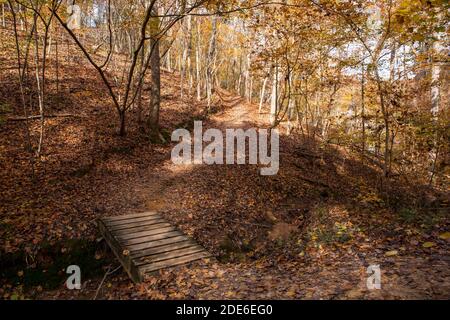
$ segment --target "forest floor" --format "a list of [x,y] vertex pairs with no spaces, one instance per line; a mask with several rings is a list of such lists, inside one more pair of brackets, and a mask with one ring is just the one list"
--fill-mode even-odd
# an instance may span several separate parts
[[[116,135],[117,120],[106,92],[96,75],[79,61],[73,59],[62,66],[61,90],[59,96],[48,96],[48,114],[71,113],[73,117],[47,119],[46,124],[44,152],[40,160],[34,163],[35,173],[33,178],[28,155],[25,151],[25,132],[22,122],[6,120],[21,113],[15,70],[1,70],[0,104],[8,110],[0,126],[0,296],[6,299],[211,299],[447,299],[450,295],[448,193],[430,189],[413,180],[393,180],[381,186],[381,172],[376,166],[341,148],[303,137],[300,133],[280,136],[280,170],[277,176],[262,177],[257,166],[214,165],[176,166],[169,159],[173,144],[154,144],[135,125],[135,113],[130,112],[128,134],[124,139]],[[95,222],[96,218],[144,211],[157,210],[166,218],[209,250],[216,258],[171,270],[164,270],[139,285],[133,284],[121,268],[101,282],[105,273],[119,266],[104,242],[100,241]],[[163,72],[162,132],[167,136],[176,128],[191,127],[194,120],[203,118],[205,106],[189,98],[181,99],[177,75]],[[267,127],[267,115],[259,115],[256,106],[223,91],[213,104],[214,113],[204,120],[204,128],[236,128]],[[69,291],[64,287],[65,269],[70,264],[81,265],[83,290]],[[382,274],[382,290],[367,290],[367,267],[379,264]],[[36,141],[40,124],[31,122],[32,140]],[[1,56],[0,64],[7,65],[12,57]],[[55,86],[55,78],[49,75],[48,86]]]

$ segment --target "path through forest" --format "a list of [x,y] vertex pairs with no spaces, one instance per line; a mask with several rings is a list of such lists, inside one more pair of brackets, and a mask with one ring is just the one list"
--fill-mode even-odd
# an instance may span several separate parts
[[[373,249],[367,243],[369,239],[357,239],[363,243],[324,248],[320,245],[314,253],[307,251],[303,245],[304,235],[296,236],[289,235],[294,230],[306,233],[308,226],[295,227],[296,220],[276,213],[273,217],[270,210],[259,214],[253,223],[252,205],[239,206],[239,198],[245,195],[236,190],[256,189],[262,193],[264,188],[262,183],[253,184],[246,179],[259,180],[256,171],[248,168],[230,166],[176,166],[168,158],[157,171],[151,173],[151,178],[142,190],[147,200],[147,209],[160,211],[163,215],[210,250],[219,258],[174,270],[163,270],[159,276],[149,278],[147,282],[136,287],[133,294],[141,298],[248,299],[297,299],[422,298],[432,296],[445,296],[449,289],[441,285],[440,290],[436,292],[436,283],[448,283],[448,260],[443,260],[439,257],[423,257],[407,256],[386,258],[380,249]],[[226,96],[224,110],[205,121],[203,129],[212,127],[220,129],[268,126],[268,115],[258,115],[257,107],[238,97]],[[383,267],[383,290],[369,291],[366,286],[368,265],[380,263],[381,258]],[[327,207],[332,214],[342,215],[345,210],[338,206],[333,207],[324,200],[323,204],[314,203],[315,208]],[[306,197],[293,206],[298,211],[310,200]],[[218,193],[222,189],[236,199],[224,199]],[[290,167],[287,160],[287,170],[292,176],[297,168]],[[272,239],[270,235],[278,231],[281,238]],[[289,240],[284,239],[283,232],[288,232]],[[233,208],[237,206],[240,211],[237,216]],[[226,181],[231,181],[231,185],[221,185]],[[428,271],[431,264],[435,273]],[[247,233],[252,240],[245,240]],[[207,194],[211,188],[213,197]],[[309,223],[313,224],[314,219],[309,218]],[[121,295],[117,290],[113,296]],[[287,172],[280,172],[284,178]]]
[[[231,95],[228,93],[222,93],[222,103],[225,110],[213,115],[203,123],[205,130],[213,127],[224,132],[229,128],[248,128],[249,124],[257,125],[261,125],[267,121],[268,116],[264,114],[258,115],[255,111],[252,105],[247,103],[243,98]],[[163,162],[162,166],[163,170],[155,172],[152,176],[151,185],[145,190],[147,199],[148,210],[157,210],[172,209],[171,205],[166,201],[171,198],[172,190],[183,190],[184,182],[177,179],[180,174],[189,174],[189,171],[193,169],[194,165],[175,165],[170,158]],[[221,170],[222,166],[215,166],[216,170]]]
[[[0,37],[0,298],[101,299],[450,299],[450,243],[448,151],[448,85],[443,48],[445,17],[435,16],[446,9],[441,1],[421,5],[418,1],[380,1],[379,11],[369,2],[357,6],[329,1],[325,7],[306,0],[287,6],[266,1],[247,9],[248,1],[196,1],[190,9],[188,1],[152,1],[150,6],[134,1],[115,3],[103,0],[71,6],[37,6],[13,0],[2,6]],[[154,210],[209,251],[215,259],[160,272],[138,286],[132,283],[99,234],[97,222],[100,218],[144,212]],[[280,132],[280,168],[275,176],[261,176],[261,165],[174,165],[170,159],[174,143],[164,143],[178,127],[193,131],[194,121],[202,119],[204,129],[268,128],[270,116],[246,99],[270,102],[270,113]],[[68,290],[65,286],[67,265],[78,265],[82,271],[82,290]],[[380,268],[382,290],[368,290],[368,272],[376,266]],[[286,135],[285,122],[292,124],[290,135]],[[436,39],[432,46],[422,39]]]

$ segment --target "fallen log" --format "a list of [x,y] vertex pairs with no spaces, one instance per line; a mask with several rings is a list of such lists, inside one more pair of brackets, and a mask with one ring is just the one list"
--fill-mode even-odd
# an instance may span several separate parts
[[[15,122],[33,120],[40,120],[41,118],[40,114],[35,116],[23,117],[16,117],[8,118],[7,121]],[[44,117],[45,119],[52,118],[80,118],[85,117],[81,115],[69,114],[58,114],[56,115],[45,115]]]

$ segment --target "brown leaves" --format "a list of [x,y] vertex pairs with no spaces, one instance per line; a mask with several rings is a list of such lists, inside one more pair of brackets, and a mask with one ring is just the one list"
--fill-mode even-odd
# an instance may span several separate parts
[[[280,174],[275,177],[260,177],[255,166],[194,166],[180,169],[173,166],[170,160],[170,146],[154,146],[133,127],[126,138],[115,138],[111,125],[115,120],[102,98],[106,94],[90,72],[82,68],[73,70],[90,80],[78,83],[77,78],[66,79],[66,85],[83,90],[83,94],[74,94],[63,108],[93,116],[81,119],[54,120],[48,123],[49,135],[46,142],[46,153],[36,167],[36,181],[30,178],[22,142],[24,138],[22,128],[7,128],[8,135],[0,137],[0,176],[1,180],[0,241],[6,251],[14,251],[28,244],[30,256],[43,240],[54,241],[63,239],[96,237],[96,227],[93,222],[98,217],[156,208],[181,229],[204,245],[220,259],[221,263],[199,263],[173,270],[167,270],[148,278],[143,285],[134,285],[125,277],[112,277],[105,287],[105,298],[170,299],[226,299],[360,298],[368,293],[361,288],[351,291],[370,261],[380,264],[389,263],[388,280],[411,283],[419,288],[415,291],[426,297],[426,292],[433,292],[423,279],[410,279],[406,276],[420,270],[436,283],[448,274],[448,266],[441,262],[435,270],[430,270],[430,262],[421,260],[421,255],[442,257],[450,239],[450,232],[438,234],[435,229],[428,238],[419,230],[398,223],[376,185],[377,175],[372,167],[362,164],[359,157],[330,146],[297,136],[281,137],[282,153]],[[163,106],[161,120],[164,131],[169,132],[180,123],[188,123],[203,112],[203,106],[178,99],[179,89],[177,75],[163,74],[166,99]],[[229,127],[265,126],[254,105],[242,103],[241,99],[225,94],[224,109],[204,123],[206,127],[225,129]],[[229,241],[232,258],[226,263],[222,244],[225,235]],[[101,253],[93,253],[94,260],[102,259]],[[305,61],[304,67],[310,68],[313,61]],[[98,283],[94,280],[91,290],[95,291]],[[130,256],[130,251],[123,251],[123,256]],[[17,276],[23,277],[23,270]]]
[[294,232],[298,230],[297,227],[286,223],[277,223],[269,233],[269,239],[273,241],[287,241]]

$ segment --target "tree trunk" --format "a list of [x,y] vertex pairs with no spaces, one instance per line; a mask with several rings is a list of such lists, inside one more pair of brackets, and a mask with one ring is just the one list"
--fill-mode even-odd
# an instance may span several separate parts
[[[142,97],[143,85],[145,81],[145,76],[139,81],[142,82],[138,84],[139,86],[137,100],[137,109],[138,125],[141,126],[142,122]],[[140,70],[139,74],[142,74],[144,69],[145,59],[145,46],[144,46],[141,51],[140,64]]]
[[384,90],[381,77],[380,77],[378,69],[378,64],[373,67],[375,68],[376,80],[379,93],[381,108],[384,123],[385,127],[385,142],[384,165],[383,169],[384,173],[384,176],[387,177],[389,176],[390,151],[390,132],[389,113],[387,103],[386,105]]
[[259,108],[259,112],[260,114],[262,113],[262,109],[265,99],[266,89],[267,83],[269,79],[268,77],[265,77],[263,81],[262,88],[261,87],[261,92]]
[[212,30],[208,54],[207,71],[207,77],[206,81],[207,85],[207,94],[208,110],[211,105],[212,96],[214,88],[214,62],[216,51],[217,26],[217,17],[213,15],[212,20]]
[[270,124],[275,125],[277,119],[276,118],[278,110],[278,66],[275,66],[274,69],[273,79],[272,88],[271,108],[270,113]]
[[364,154],[365,156],[366,146],[366,133],[365,112],[365,73],[364,64],[362,64],[361,85],[361,111],[362,131],[362,150],[363,158],[361,159],[365,159]]
[[123,110],[122,109],[119,113],[120,129],[119,134],[122,138],[123,137],[126,135],[126,112]]
[[[58,38],[56,35],[55,40],[55,52],[56,58],[55,56],[56,72],[56,87],[57,105],[57,109],[59,109],[60,104],[59,94],[60,90],[59,70],[59,51],[58,42]],[[60,28],[56,27],[56,34],[58,34],[59,29]]]
[[197,24],[197,35],[196,54],[196,71],[197,91],[197,100],[200,101],[201,99],[201,82],[200,73],[201,75],[200,68],[200,26],[201,25]]
[[[149,128],[154,135],[159,135],[159,125],[160,103],[161,98],[160,97],[161,86],[160,71],[160,48],[158,39],[152,38],[151,43],[151,47],[154,49],[151,53],[151,71],[152,87],[151,92],[150,107]],[[155,20],[151,22],[151,33],[153,37],[155,37],[159,32],[159,19],[153,18]],[[156,5],[153,9],[153,14],[157,16],[158,12]]]
[[[43,93],[41,79],[39,57],[39,49],[38,32],[37,28],[34,36],[35,38],[35,75],[37,88],[38,102],[39,110],[41,119],[40,130],[39,142],[37,150],[37,154],[38,158],[41,155],[43,143],[44,129],[45,119],[44,112],[44,108]],[[44,50],[45,52],[45,47]]]
[[2,24],[3,28],[6,28],[5,10],[5,3],[2,3]]
[[187,74],[186,72],[186,77],[188,81],[188,95],[190,96],[192,92],[192,85],[193,81],[192,80],[191,65],[192,45],[192,16],[189,15],[187,18],[187,31],[186,35],[187,37],[186,41],[187,43],[186,47],[187,51],[186,57],[187,57],[186,64],[186,68]]
[[[444,42],[445,44],[446,32],[436,32],[433,36],[437,39],[433,44],[432,49],[431,94],[431,114],[435,126],[437,126],[439,121],[439,114],[441,111],[441,82],[442,66],[447,52]],[[431,165],[430,180],[429,184],[432,185],[436,173],[437,163],[439,155],[439,135],[437,132],[435,135],[433,149],[430,153]],[[443,17],[442,13],[437,17],[442,21]]]

